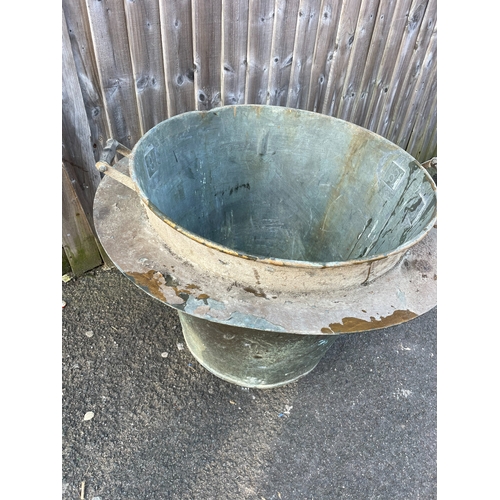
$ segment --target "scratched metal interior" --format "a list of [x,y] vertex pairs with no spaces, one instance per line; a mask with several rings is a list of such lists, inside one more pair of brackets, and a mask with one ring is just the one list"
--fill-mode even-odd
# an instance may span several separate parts
[[436,216],[436,199],[435,186],[430,177],[404,150],[368,130],[334,118],[310,112],[280,107],[248,105],[218,108],[207,112],[191,112],[179,115],[159,124],[144,135],[135,148],[131,175],[145,198],[174,223],[197,235],[240,252],[259,257],[314,262],[341,262],[384,255],[419,239],[431,227]]

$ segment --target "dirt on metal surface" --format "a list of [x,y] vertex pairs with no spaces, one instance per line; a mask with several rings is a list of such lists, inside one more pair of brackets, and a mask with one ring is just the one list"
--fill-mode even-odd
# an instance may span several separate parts
[[171,500],[263,500],[329,499],[354,500],[369,498],[404,500],[411,498],[436,499],[436,309],[398,326],[369,332],[341,335],[312,373],[289,385],[269,390],[247,389],[223,381],[200,366],[186,347],[176,312],[142,291],[118,271],[101,269],[62,284],[62,298],[66,304],[62,311],[62,492],[63,500],[79,499],[83,481],[86,500]]

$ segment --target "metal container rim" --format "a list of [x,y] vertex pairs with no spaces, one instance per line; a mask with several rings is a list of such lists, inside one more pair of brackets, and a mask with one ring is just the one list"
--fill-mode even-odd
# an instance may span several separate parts
[[[235,250],[198,235],[177,224],[151,202],[138,183],[136,177],[134,169],[134,158],[137,150],[140,146],[156,128],[165,122],[183,118],[188,115],[205,115],[209,113],[214,113],[223,109],[234,108],[279,108],[285,111],[318,116],[318,118],[341,122],[349,126],[362,129],[378,140],[394,145],[391,141],[376,133],[365,128],[342,119],[307,110],[282,106],[248,104],[230,105],[222,106],[208,110],[200,110],[190,111],[173,116],[159,123],[143,135],[135,145],[129,158],[129,167],[130,175],[136,187],[137,193],[144,204],[162,221],[178,232],[195,242],[225,254],[263,264],[287,267],[311,269],[336,268],[369,263],[384,259],[404,252],[423,239],[437,222],[437,206],[434,216],[419,234],[412,239],[389,252],[379,254],[365,258],[342,261],[316,262],[257,256],[249,253]],[[417,167],[421,169],[431,186],[437,200],[437,188],[431,176],[423,166],[416,159],[412,157]]]

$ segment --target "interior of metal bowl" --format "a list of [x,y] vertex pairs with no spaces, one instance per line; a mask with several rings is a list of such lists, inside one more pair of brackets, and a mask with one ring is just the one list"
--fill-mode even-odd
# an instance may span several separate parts
[[188,112],[160,123],[143,136],[134,149],[131,165],[131,175],[141,195],[169,220],[189,232],[235,251],[258,257],[323,263],[367,259],[389,254],[415,243],[431,228],[436,216],[436,199],[435,186],[430,176],[410,155],[396,145],[365,129],[341,120],[311,112],[280,107],[246,105],[217,108],[206,112]]

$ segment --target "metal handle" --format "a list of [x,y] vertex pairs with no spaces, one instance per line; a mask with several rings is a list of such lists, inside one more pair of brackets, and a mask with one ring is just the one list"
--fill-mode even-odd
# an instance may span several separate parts
[[113,178],[136,192],[136,186],[130,177],[122,173],[110,165],[117,152],[118,153],[127,157],[131,155],[132,151],[114,139],[110,138],[107,142],[101,154],[101,158],[96,164],[96,168],[101,172]]
[[437,157],[434,157],[422,163],[422,167],[424,167],[431,176],[436,183],[437,179]]

